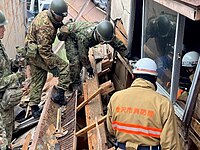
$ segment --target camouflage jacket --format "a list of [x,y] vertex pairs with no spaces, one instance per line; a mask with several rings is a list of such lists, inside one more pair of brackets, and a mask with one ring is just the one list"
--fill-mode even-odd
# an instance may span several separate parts
[[145,31],[145,42],[149,41],[148,40],[148,39],[153,38],[155,39],[155,42],[158,50],[161,56],[167,55],[169,52],[173,52],[174,48],[175,35],[176,27],[176,22],[172,15],[165,15],[169,18],[171,26],[171,27],[170,31],[166,37],[163,37],[159,35],[158,26],[158,24],[156,20],[158,18],[150,18],[146,28]]
[[[37,53],[37,55],[41,56],[41,57],[47,66],[51,69],[55,67],[55,65],[52,60],[55,54],[53,53],[52,48],[52,44],[53,44],[56,37],[57,29],[50,19],[48,10],[44,10],[36,16],[34,20],[32,22],[28,30],[28,32],[25,39],[25,43],[26,47],[28,47],[32,44],[35,44],[37,47],[37,49],[35,49],[35,53]],[[34,61],[35,59],[33,58],[32,60]]]
[[12,73],[11,68],[11,61],[8,57],[8,56],[5,51],[5,49],[3,45],[0,40],[0,92],[4,92],[8,87],[8,86],[13,85],[13,83],[17,82],[21,75],[19,74],[21,73]]
[[[99,44],[99,42],[95,40],[93,33],[98,23],[96,22],[70,22],[72,23],[67,23],[63,26],[61,27],[60,32],[62,34],[64,33],[65,37],[66,35],[65,43],[67,42],[68,38],[71,38],[73,42],[73,43],[70,44],[76,44],[77,46],[78,51],[82,51],[82,53],[84,56],[85,58],[83,63],[82,61],[83,67],[84,65],[87,69],[90,65],[88,54],[89,48],[90,48],[98,44]],[[124,56],[127,54],[127,49],[124,44],[120,40],[115,37],[114,38],[109,44],[110,45],[116,50]],[[66,43],[69,44],[71,43]],[[67,48],[67,44],[66,47]],[[67,51],[67,49],[65,50]]]

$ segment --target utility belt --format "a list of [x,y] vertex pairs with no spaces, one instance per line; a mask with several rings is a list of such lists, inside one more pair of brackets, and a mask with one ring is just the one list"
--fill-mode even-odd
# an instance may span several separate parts
[[[161,146],[160,145],[154,146],[141,146],[139,145],[137,149],[138,150],[161,150]],[[118,142],[117,141],[116,148],[119,148],[123,150],[126,150],[126,144],[124,143]]]

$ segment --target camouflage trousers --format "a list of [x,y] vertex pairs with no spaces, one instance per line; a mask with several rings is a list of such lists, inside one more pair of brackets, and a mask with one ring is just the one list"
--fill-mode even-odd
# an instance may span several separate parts
[[21,100],[23,91],[21,89],[17,88],[8,88],[3,95],[3,97],[4,98],[0,99],[0,111],[2,118],[3,125],[5,128],[6,132],[6,136],[8,143],[10,143],[12,139],[12,135],[14,128],[14,106],[16,106]]
[[85,58],[89,56],[85,56],[84,53],[80,52],[82,51],[77,48],[77,43],[75,42],[70,38],[68,38],[66,42],[65,40],[65,44],[66,54],[69,61],[70,77],[71,83],[74,84],[80,84],[81,82],[80,74],[81,72],[82,66],[83,68],[82,61],[86,60]]
[[[30,95],[30,99],[29,106],[39,105],[37,104],[39,104],[41,100],[42,90],[44,86],[47,79],[47,73],[51,71],[42,59],[41,57],[37,57],[33,60],[29,60],[29,63],[31,72],[31,76]],[[57,60],[53,60],[51,61],[55,62],[55,66],[57,66],[60,72],[60,77],[59,75],[58,82],[59,80],[58,86],[66,90],[69,90],[70,82],[69,70],[69,66],[67,62],[60,58],[59,56],[55,55],[53,58]]]
[[6,150],[6,146],[8,145],[8,142],[6,138],[6,132],[3,122],[3,120],[0,112],[0,149],[2,150]]

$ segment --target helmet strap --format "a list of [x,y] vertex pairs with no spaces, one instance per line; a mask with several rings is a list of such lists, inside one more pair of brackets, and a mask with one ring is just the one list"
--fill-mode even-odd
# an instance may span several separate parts
[[[98,34],[96,30],[96,29],[95,27],[93,34],[94,38],[96,42],[100,43],[101,41],[100,40],[102,39],[98,39],[100,38],[100,37]],[[99,38],[97,37],[99,36],[99,37]]]

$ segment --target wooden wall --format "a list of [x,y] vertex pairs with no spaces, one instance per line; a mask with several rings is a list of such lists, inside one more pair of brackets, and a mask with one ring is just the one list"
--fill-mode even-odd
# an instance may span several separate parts
[[0,0],[0,11],[1,9],[4,13],[8,21],[8,24],[4,27],[6,27],[6,29],[3,40],[2,41],[6,49],[9,56],[9,57],[14,58],[16,53],[15,48],[16,45],[23,46],[24,46],[25,29],[25,16],[26,12],[25,10],[26,4],[26,0]]
[[125,28],[126,32],[126,34],[128,34],[129,28],[130,15],[130,11],[131,7],[130,8],[131,1],[129,0],[111,0],[111,17],[113,20],[120,19],[122,20],[124,28]]

